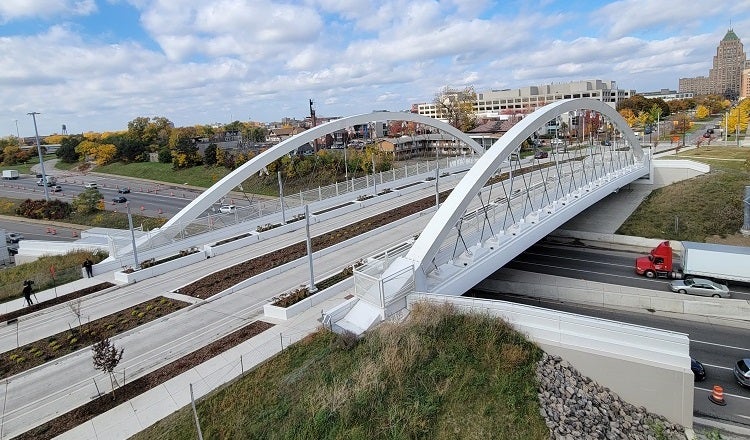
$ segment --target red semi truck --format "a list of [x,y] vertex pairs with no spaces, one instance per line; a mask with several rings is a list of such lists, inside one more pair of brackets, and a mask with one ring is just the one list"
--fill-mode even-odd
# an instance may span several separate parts
[[712,279],[716,281],[726,282],[731,281],[750,282],[750,247],[724,245],[690,242],[682,242],[681,266],[673,261],[674,253],[669,241],[663,241],[646,256],[636,258],[635,269],[636,273],[650,278],[659,277],[678,279],[689,277],[696,277]]

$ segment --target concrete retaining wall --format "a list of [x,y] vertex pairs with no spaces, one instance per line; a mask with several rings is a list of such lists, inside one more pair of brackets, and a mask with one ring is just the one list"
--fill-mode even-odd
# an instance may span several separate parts
[[667,291],[661,291],[608,284],[596,282],[521,271],[503,268],[476,286],[477,290],[515,294],[529,297],[549,299],[549,300],[593,305],[597,307],[652,313],[679,314],[681,318],[705,322],[720,321],[725,325],[733,325],[741,327],[750,326],[750,301],[737,299],[707,298],[678,294]]
[[686,427],[692,427],[693,407],[693,374],[690,369],[689,346],[688,336],[684,334],[578,315],[500,301],[472,299],[464,297],[412,294],[406,298],[410,308],[416,301],[450,302],[462,310],[475,313],[487,313],[504,319],[548,353],[561,356],[583,374],[612,390],[628,402],[648,409]]
[[688,179],[710,172],[710,166],[696,161],[684,159],[656,159],[652,161],[654,165],[653,182],[654,187],[659,187],[666,186],[679,181]]

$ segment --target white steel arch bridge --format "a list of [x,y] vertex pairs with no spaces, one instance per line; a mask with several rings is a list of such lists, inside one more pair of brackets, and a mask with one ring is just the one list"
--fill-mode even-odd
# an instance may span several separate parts
[[[651,172],[651,158],[642,150],[638,139],[622,117],[609,105],[593,99],[575,99],[555,102],[539,109],[527,116],[493,144],[461,180],[411,246],[399,255],[391,255],[386,259],[373,259],[355,272],[355,289],[357,297],[381,309],[381,314],[387,314],[388,309],[400,309],[406,295],[411,292],[461,295],[536,242],[601,199]],[[610,121],[614,128],[613,139],[606,142],[592,141],[552,148],[547,159],[523,159],[519,153],[522,143],[550,121],[559,116],[582,110],[595,111]]]
[[414,122],[437,129],[469,147],[478,155],[483,154],[484,150],[479,144],[464,133],[450,125],[439,120],[412,113],[402,112],[388,112],[378,111],[367,114],[357,115],[331,121],[312,128],[285,140],[256,156],[233,171],[205,191],[169,220],[154,234],[149,237],[153,240],[171,238],[163,236],[168,235],[174,236],[178,234],[183,225],[188,224],[196,219],[214,204],[247,179],[255,174],[260,172],[269,164],[289,153],[295,151],[300,147],[324,136],[356,125],[382,121],[401,121]]

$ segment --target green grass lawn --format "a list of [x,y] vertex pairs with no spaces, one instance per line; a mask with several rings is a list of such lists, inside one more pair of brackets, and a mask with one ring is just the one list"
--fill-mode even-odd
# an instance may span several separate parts
[[[17,170],[21,174],[32,174],[31,169],[32,166],[39,164],[38,154],[30,157],[28,161],[24,164],[10,165],[3,165],[0,167],[4,170]],[[45,161],[51,159],[56,158],[55,154],[47,154],[43,156]]]
[[[408,320],[400,324],[383,323],[359,341],[322,330],[289,347],[230,385],[198,402],[197,409],[204,438],[217,439],[469,439],[508,439],[529,440],[549,438],[549,431],[539,413],[535,369],[542,352],[500,320],[484,315],[458,314],[453,307],[419,304]],[[131,438],[136,439],[177,439],[196,438],[195,424],[190,408],[186,407]]]
[[616,233],[651,238],[704,242],[710,236],[726,237],[738,233],[743,221],[743,207],[744,187],[750,184],[750,148],[720,147],[704,147],[679,153],[678,157],[706,163],[711,166],[711,173],[673,184],[653,191]]
[[207,188],[211,186],[230,172],[225,167],[208,167],[198,166],[183,170],[173,170],[171,164],[167,164],[156,162],[138,162],[126,164],[120,162],[97,167],[92,171],[104,173],[139,178],[178,184],[185,184]]

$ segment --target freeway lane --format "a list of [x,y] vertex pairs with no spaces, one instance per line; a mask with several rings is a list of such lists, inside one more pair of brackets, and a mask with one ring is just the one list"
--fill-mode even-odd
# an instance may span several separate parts
[[[649,279],[635,274],[634,269],[635,258],[644,254],[630,252],[592,249],[567,246],[557,246],[538,243],[511,261],[506,267],[532,272],[536,272],[572,278],[585,279],[600,282],[624,285],[647,289],[669,291],[668,279]],[[731,298],[750,300],[750,286],[730,285]]]
[[[467,295],[505,300],[640,325],[685,333],[690,336],[690,355],[703,362],[707,372],[707,381],[695,385],[694,413],[698,416],[705,416],[750,427],[750,390],[740,387],[735,381],[732,370],[734,363],[740,358],[750,356],[750,343],[747,337],[747,329],[717,325],[643,313],[599,309],[592,306],[558,302],[476,291],[470,291]],[[616,251],[609,251],[537,244],[519,256],[506,266],[525,271],[660,290],[666,289],[667,280],[651,280],[635,275],[632,268],[633,258],[639,254]],[[719,407],[709,402],[707,398],[713,385],[720,385],[724,387],[726,399],[731,403],[725,407]],[[735,298],[749,298],[748,287],[732,286],[732,293]]]

